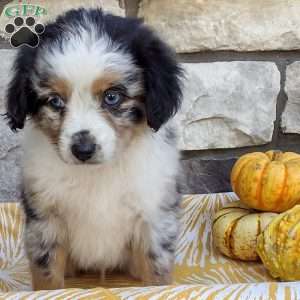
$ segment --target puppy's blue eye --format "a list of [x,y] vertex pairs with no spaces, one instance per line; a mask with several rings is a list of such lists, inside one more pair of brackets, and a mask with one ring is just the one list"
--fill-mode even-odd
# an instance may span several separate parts
[[49,97],[48,102],[49,105],[56,110],[60,110],[64,109],[65,105],[65,104],[61,97],[60,97],[56,95],[54,96]]
[[123,97],[123,96],[120,92],[111,90],[107,90],[104,94],[104,98],[103,99],[106,104],[111,106],[116,105],[122,101]]

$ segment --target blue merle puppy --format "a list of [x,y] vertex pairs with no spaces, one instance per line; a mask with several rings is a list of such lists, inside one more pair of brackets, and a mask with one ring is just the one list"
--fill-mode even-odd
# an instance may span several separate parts
[[65,272],[75,270],[93,270],[104,274],[108,270],[124,270],[148,284],[163,284],[171,282],[175,243],[178,231],[179,196],[176,190],[176,178],[179,171],[179,157],[169,119],[176,113],[181,101],[181,70],[173,54],[163,41],[138,20],[114,16],[97,9],[81,9],[70,11],[46,26],[37,48],[22,47],[19,51],[14,66],[14,74],[8,90],[7,116],[10,127],[15,130],[25,127],[23,175],[24,185],[24,198],[23,205],[26,216],[25,245],[31,268],[33,289],[63,289]]

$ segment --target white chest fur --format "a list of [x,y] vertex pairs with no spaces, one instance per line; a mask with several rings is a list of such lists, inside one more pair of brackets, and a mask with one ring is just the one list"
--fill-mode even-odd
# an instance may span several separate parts
[[172,146],[166,143],[160,134],[146,136],[142,138],[129,148],[127,152],[123,154],[119,160],[109,164],[96,166],[86,165],[69,165],[62,162],[56,152],[43,135],[36,129],[26,130],[24,145],[25,150],[24,163],[24,174],[25,184],[30,185],[30,189],[39,194],[39,207],[47,209],[55,206],[65,223],[68,237],[71,254],[82,267],[114,267],[125,262],[126,258],[126,249],[130,240],[136,235],[140,234],[137,222],[141,219],[145,222],[154,222],[159,216],[158,211],[165,196],[166,187],[169,183],[170,178],[174,178],[178,168],[178,157],[177,150]]
[[62,202],[57,205],[60,212],[67,224],[71,255],[82,266],[90,268],[98,264],[105,267],[115,266],[123,262],[125,258],[126,249],[133,234],[136,221],[138,216],[142,214],[142,203],[137,199],[137,195],[133,192],[130,184],[120,173],[118,177],[111,178],[112,173],[106,172],[102,173],[100,169],[99,172],[93,172],[79,175],[75,180],[73,177],[72,187],[68,187],[68,192],[64,191],[60,198]]

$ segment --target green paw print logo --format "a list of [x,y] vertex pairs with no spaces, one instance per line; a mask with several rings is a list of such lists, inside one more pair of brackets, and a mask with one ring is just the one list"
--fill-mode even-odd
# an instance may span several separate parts
[[35,19],[32,17],[28,17],[25,19],[22,17],[16,17],[12,23],[7,24],[5,28],[5,32],[11,35],[10,38],[10,42],[11,46],[16,48],[22,45],[25,45],[33,48],[38,46],[39,42],[39,35],[43,33],[45,29],[44,25],[40,23],[36,23]]

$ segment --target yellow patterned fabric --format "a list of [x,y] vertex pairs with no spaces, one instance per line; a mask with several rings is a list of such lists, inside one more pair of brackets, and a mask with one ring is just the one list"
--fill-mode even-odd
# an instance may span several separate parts
[[185,196],[182,203],[183,211],[181,222],[181,231],[177,245],[174,275],[174,282],[173,286],[155,287],[141,287],[140,283],[129,278],[123,274],[109,274],[104,284],[100,284],[99,276],[94,274],[84,274],[79,277],[66,279],[66,290],[31,292],[28,263],[24,254],[23,240],[24,224],[24,217],[20,205],[16,203],[4,203],[0,205],[0,299],[154,299],[201,299],[239,300],[243,299],[280,300],[293,300],[300,299],[300,282],[276,282],[270,277],[261,263],[244,262],[232,260],[223,256],[213,247],[211,234],[212,216],[218,209],[229,202],[236,201],[237,197],[233,193]]

